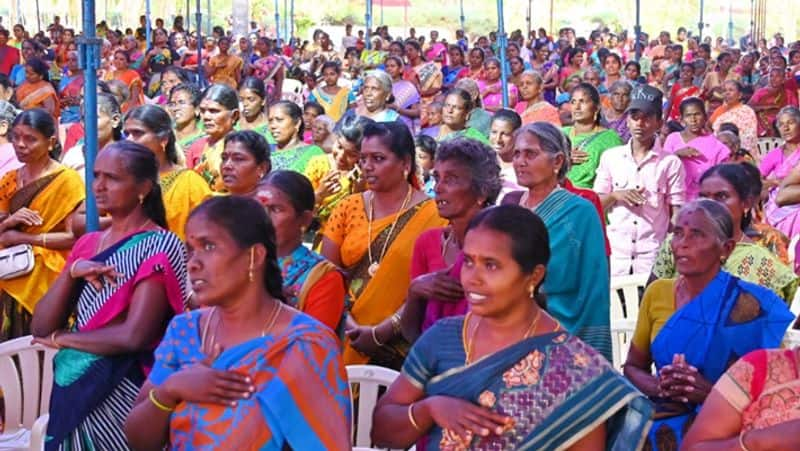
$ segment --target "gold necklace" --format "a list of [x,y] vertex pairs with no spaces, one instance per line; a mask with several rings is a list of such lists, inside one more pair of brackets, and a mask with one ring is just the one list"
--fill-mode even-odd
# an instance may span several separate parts
[[[222,316],[218,319],[214,329],[214,331],[208,343],[205,343],[205,340],[208,327],[218,308],[215,306],[209,314],[208,321],[201,337],[201,349],[206,349],[206,352],[213,352],[213,348],[216,343],[216,336],[222,322]],[[270,331],[275,325],[280,314],[283,309],[283,302],[277,301],[277,307],[274,308],[269,319],[261,332],[261,337],[265,337],[268,331]]]
[[[473,352],[474,339],[482,319],[482,317],[479,317],[467,341],[467,327],[473,312],[468,312],[464,320],[464,324],[462,328],[462,341],[465,351],[465,364],[470,364]],[[530,324],[522,338],[522,340],[529,338],[535,331],[541,315],[541,309],[537,308],[536,314]]]
[[385,240],[377,261],[373,261],[372,251],[371,247],[372,243],[372,225],[374,214],[374,193],[370,196],[368,212],[369,212],[368,219],[368,257],[370,264],[368,268],[368,272],[371,277],[374,277],[380,267],[380,263],[384,257],[387,249],[388,244],[391,240],[394,230],[402,213],[406,208],[411,199],[413,193],[413,189],[409,184],[408,192],[404,200],[402,205],[398,211],[392,224],[388,234]]

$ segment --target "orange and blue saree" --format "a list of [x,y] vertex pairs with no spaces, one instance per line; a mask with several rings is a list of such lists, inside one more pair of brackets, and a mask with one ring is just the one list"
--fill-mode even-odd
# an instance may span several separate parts
[[[170,449],[228,449],[235,450],[254,449],[279,451],[284,449],[307,450],[339,450],[350,449],[351,406],[349,389],[339,343],[330,329],[305,314],[298,314],[287,328],[279,334],[256,338],[227,349],[213,362],[212,368],[248,374],[256,387],[256,395],[241,401],[234,407],[214,404],[180,403],[170,418]],[[149,378],[154,385],[161,385],[171,374],[206,359],[201,349],[200,324],[201,309],[179,315],[173,319],[156,353],[156,362]]]

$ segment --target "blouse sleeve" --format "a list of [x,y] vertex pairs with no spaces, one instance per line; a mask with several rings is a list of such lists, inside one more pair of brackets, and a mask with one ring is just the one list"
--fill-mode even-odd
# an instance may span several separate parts
[[[758,372],[756,368],[765,368],[767,363],[767,350],[756,350],[746,355],[731,366],[723,375],[713,388],[737,411],[742,412],[759,396],[754,392],[763,382],[764,371]],[[760,378],[758,373],[762,373]],[[760,383],[757,379],[762,379]]]
[[[338,203],[334,208],[330,216],[326,222],[323,231],[323,236],[334,242],[337,246],[341,246],[346,235],[346,228],[349,217],[354,207],[353,197],[351,196]],[[361,196],[361,194],[356,194],[352,196]]]
[[306,297],[303,311],[323,323],[331,329],[335,331],[341,320],[344,307],[344,299],[346,294],[344,280],[340,272],[333,269],[320,278],[313,286]]
[[653,320],[650,314],[651,306],[659,294],[658,282],[655,282],[646,289],[641,303],[632,341],[632,345],[645,354],[650,354],[651,332]]
[[441,339],[438,332],[442,327],[441,322],[436,324],[423,333],[421,337],[413,344],[405,360],[401,371],[411,383],[419,389],[423,390],[427,383],[435,374],[434,366],[437,353],[437,344]]

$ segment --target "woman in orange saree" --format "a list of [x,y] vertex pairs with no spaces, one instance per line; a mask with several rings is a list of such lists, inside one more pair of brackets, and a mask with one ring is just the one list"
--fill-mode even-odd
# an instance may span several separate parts
[[121,105],[122,112],[126,113],[130,110],[144,104],[144,97],[142,80],[137,71],[129,68],[130,60],[127,52],[121,49],[114,52],[114,64],[115,70],[106,74],[106,81],[117,79],[123,82],[128,88],[130,93],[129,100]]
[[17,101],[21,109],[26,110],[36,108],[41,108],[57,119],[60,115],[60,105],[57,93],[49,81],[49,66],[42,59],[34,58],[27,61],[25,67],[25,80],[16,90],[16,95]]
[[323,231],[322,254],[330,261],[350,273],[349,292],[353,301],[346,319],[345,365],[370,363],[397,369],[401,366],[408,348],[400,333],[400,314],[410,282],[410,269],[414,243],[419,235],[430,228],[444,226],[446,221],[439,217],[435,203],[419,190],[416,169],[413,138],[405,125],[398,122],[367,124],[363,132],[360,166],[367,184],[367,192],[352,195],[339,202],[326,223]]

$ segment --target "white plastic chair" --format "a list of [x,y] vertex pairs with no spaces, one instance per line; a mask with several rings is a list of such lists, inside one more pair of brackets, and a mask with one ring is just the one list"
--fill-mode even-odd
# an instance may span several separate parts
[[759,161],[768,153],[772,150],[783,144],[783,140],[779,138],[771,137],[765,138],[759,138],[757,142],[757,148],[758,154],[756,157]]
[[[649,274],[635,274],[633,275],[612,277],[610,284],[610,320],[612,343],[613,366],[618,369],[624,364],[635,328],[641,300],[640,293],[646,285]],[[624,298],[624,309],[623,306],[623,296]]]
[[[23,449],[43,449],[47,418],[39,419],[40,415],[48,413],[53,379],[53,360],[56,350],[39,345],[31,345],[32,337],[26,336],[0,343],[0,388],[5,406],[4,433],[0,437],[0,449],[19,449],[21,444]],[[21,441],[13,444],[8,440],[4,446],[3,438],[19,436]]]
[[282,88],[281,99],[290,101],[295,103],[302,107],[304,102],[303,93],[303,83],[298,80],[289,78],[285,78],[282,84]]
[[372,417],[378,398],[380,388],[390,386],[398,376],[398,372],[390,369],[372,365],[348,365],[346,369],[348,377],[348,381],[351,386],[358,385],[357,409],[352,408],[353,399],[351,397],[351,411],[358,414],[358,423],[354,430],[355,436],[353,441],[354,449],[368,450],[372,444],[370,436],[372,424]]

